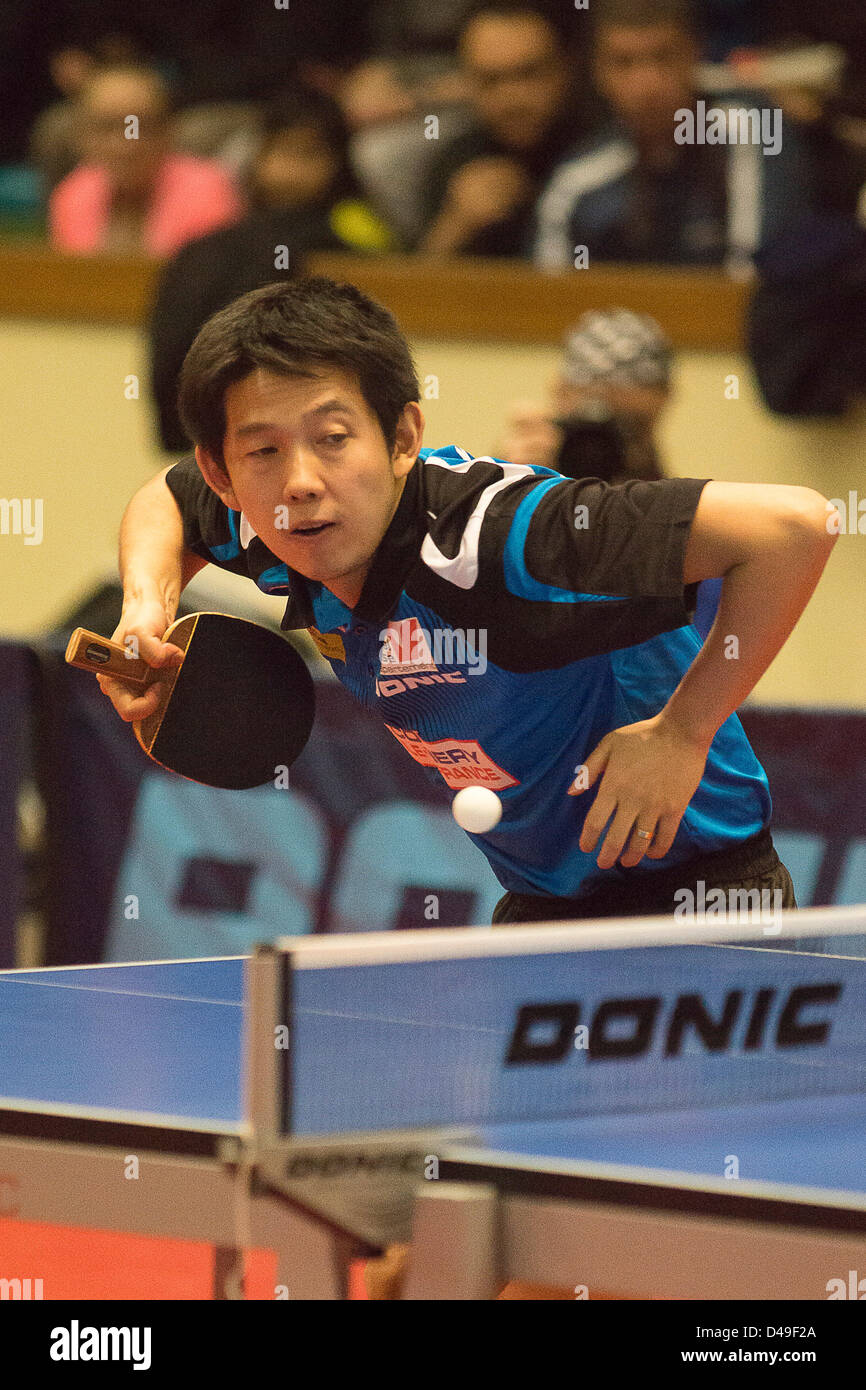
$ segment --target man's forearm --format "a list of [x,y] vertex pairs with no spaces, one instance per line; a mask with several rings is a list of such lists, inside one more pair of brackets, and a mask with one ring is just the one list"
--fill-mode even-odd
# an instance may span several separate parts
[[781,527],[778,538],[733,567],[725,574],[717,616],[706,642],[662,712],[693,739],[708,746],[721,724],[739,707],[769,667],[798,622],[816,586],[835,542],[823,517],[790,521]]
[[183,588],[206,562],[184,547],[182,518],[176,503],[165,482],[165,470],[139,490],[130,501],[121,523],[119,547],[119,565],[124,594],[124,608],[148,602],[159,602],[165,607],[167,625],[173,620]]

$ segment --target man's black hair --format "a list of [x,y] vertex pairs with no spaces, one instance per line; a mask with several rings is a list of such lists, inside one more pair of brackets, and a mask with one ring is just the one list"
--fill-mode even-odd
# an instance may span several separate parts
[[409,346],[391,313],[352,285],[339,284],[322,276],[271,284],[243,295],[211,317],[202,327],[187,354],[181,371],[178,404],[181,420],[190,439],[205,450],[219,463],[224,465],[223,444],[226,429],[225,390],[258,368],[288,376],[305,376],[333,366],[357,377],[362,396],[378,418],[389,453],[393,449],[399,417],[406,403],[419,400],[420,389]]

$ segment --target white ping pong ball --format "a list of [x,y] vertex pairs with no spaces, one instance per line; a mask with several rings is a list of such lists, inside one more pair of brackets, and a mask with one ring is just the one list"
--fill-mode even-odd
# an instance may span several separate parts
[[452,803],[452,813],[456,822],[462,829],[475,834],[483,834],[493,829],[501,819],[502,811],[502,803],[494,791],[482,786],[469,786],[460,790],[455,796]]

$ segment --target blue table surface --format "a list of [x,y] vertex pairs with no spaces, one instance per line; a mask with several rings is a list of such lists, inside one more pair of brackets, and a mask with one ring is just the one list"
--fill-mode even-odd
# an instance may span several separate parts
[[866,1195],[866,1096],[841,1095],[812,1097],[713,1109],[595,1116],[574,1119],[482,1127],[478,1132],[479,1146],[493,1155],[500,1152],[517,1161],[566,1160],[678,1172],[728,1182],[734,1190],[738,1181],[725,1172],[737,1172],[739,1182],[786,1184]]
[[[0,973],[0,1097],[39,1105],[141,1113],[223,1129],[235,1128],[242,1118],[241,1069],[243,958]],[[740,1180],[792,1184],[857,1193],[866,1192],[866,1095],[840,1095],[707,1109],[588,1116],[576,1119],[493,1126],[478,1130],[480,1147],[530,1158],[624,1165],[723,1179],[731,1155],[738,1160]]]
[[0,1096],[54,1105],[137,1112],[202,1122],[219,1127],[237,1125],[241,1119],[241,1058],[243,958],[222,960],[0,973]]

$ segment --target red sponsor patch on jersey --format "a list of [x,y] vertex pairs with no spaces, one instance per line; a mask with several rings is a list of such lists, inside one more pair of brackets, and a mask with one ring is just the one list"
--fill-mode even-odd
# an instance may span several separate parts
[[481,785],[497,790],[518,785],[520,781],[509,774],[487,755],[476,740],[441,739],[431,742],[425,741],[417,731],[399,729],[386,724],[388,729],[415,761],[422,765],[436,768],[451,789],[456,790],[472,785]]
[[438,669],[433,661],[427,635],[415,616],[390,623],[385,631],[380,658],[380,668],[383,675],[395,676],[425,672],[434,672]]

